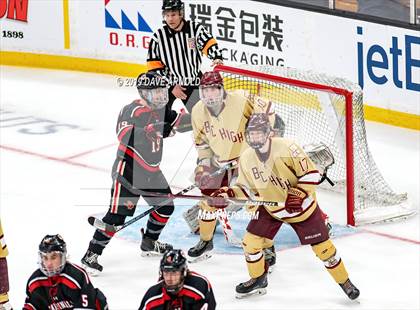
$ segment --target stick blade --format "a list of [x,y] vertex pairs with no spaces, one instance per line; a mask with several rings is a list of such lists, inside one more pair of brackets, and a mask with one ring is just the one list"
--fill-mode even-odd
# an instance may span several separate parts
[[116,233],[116,227],[113,225],[108,224],[97,218],[92,216],[89,216],[88,219],[89,224],[100,230],[105,232],[107,234],[112,235]]
[[88,219],[89,224],[93,226],[96,226],[94,225],[96,218],[92,216],[91,216],[89,216]]

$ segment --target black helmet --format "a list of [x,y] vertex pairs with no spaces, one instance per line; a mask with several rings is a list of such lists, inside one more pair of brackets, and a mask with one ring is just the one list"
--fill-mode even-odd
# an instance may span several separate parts
[[[250,117],[247,123],[245,133],[245,137],[247,142],[251,147],[255,149],[259,149],[264,146],[268,138],[271,131],[271,127],[269,119],[267,113],[253,113]],[[253,141],[250,137],[250,131],[258,131],[263,132],[264,135],[262,140],[258,141]]]
[[[137,79],[137,88],[140,96],[152,109],[156,109],[163,108],[167,103],[169,99],[168,88],[168,82],[166,78],[159,74],[155,72],[147,72],[139,75]],[[159,90],[159,94],[154,94],[154,90]]]
[[[59,234],[54,235],[46,235],[42,240],[39,245],[39,261],[40,269],[45,275],[49,277],[60,273],[63,269],[66,263],[67,250],[65,241],[63,239]],[[46,266],[44,265],[43,261],[43,257],[50,253],[54,252],[58,253],[61,257],[61,264],[56,269],[52,270],[48,270]]]
[[137,79],[137,88],[139,91],[145,89],[166,88],[168,87],[168,83],[167,79],[158,73],[153,71],[149,72],[148,72],[140,74]]
[[162,10],[164,11],[167,10],[177,10],[181,11],[184,10],[184,3],[180,0],[163,0]]
[[184,279],[187,274],[188,269],[187,264],[187,260],[185,255],[183,251],[179,249],[173,249],[166,252],[163,256],[160,263],[160,273],[163,278],[163,272],[172,272],[181,271],[181,278],[179,284],[168,286],[164,281],[164,286],[168,293],[177,294],[181,289],[183,285]]

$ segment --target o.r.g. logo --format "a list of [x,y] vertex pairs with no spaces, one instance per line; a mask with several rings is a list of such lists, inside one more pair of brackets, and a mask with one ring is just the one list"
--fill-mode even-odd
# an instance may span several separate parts
[[[130,19],[127,13],[129,9],[125,7],[122,3],[117,1],[105,0],[105,28],[113,30],[109,32],[109,44],[113,46],[140,48],[148,49],[150,39],[150,35],[142,35],[141,32],[153,33],[153,31],[140,12],[136,9],[136,17]],[[130,10],[131,16],[133,16],[132,8]]]

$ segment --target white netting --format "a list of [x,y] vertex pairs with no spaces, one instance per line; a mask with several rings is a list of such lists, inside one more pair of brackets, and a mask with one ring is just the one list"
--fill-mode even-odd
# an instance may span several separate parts
[[[285,137],[292,138],[302,145],[322,142],[328,146],[334,155],[335,163],[328,172],[328,176],[336,183],[336,187],[330,187],[325,181],[322,186],[328,189],[345,193],[347,184],[346,179],[346,151],[345,130],[346,126],[345,97],[329,91],[321,90],[317,87],[310,89],[300,86],[283,82],[268,80],[243,71],[236,73],[229,73],[227,66],[225,71],[220,71],[223,77],[226,89],[243,89],[271,100],[275,111],[285,122]],[[341,78],[330,77],[323,74],[287,68],[269,66],[257,67],[247,66],[243,69],[296,80],[331,86],[352,92],[353,116],[354,183],[354,213],[356,224],[371,223],[410,215],[414,212],[407,203],[407,194],[398,194],[393,191],[384,179],[377,167],[368,147],[364,120],[363,105],[363,93],[360,87],[356,84]]]

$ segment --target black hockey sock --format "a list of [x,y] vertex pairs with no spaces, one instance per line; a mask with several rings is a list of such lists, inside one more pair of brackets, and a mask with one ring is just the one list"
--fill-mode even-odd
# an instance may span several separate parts
[[[89,250],[99,255],[101,255],[103,251],[103,250],[110,241],[112,237],[99,230],[96,230],[94,234],[92,239],[89,244]],[[102,220],[106,223],[108,224],[117,225],[121,225],[124,223],[126,216],[118,214],[110,213],[109,210]]]
[[168,205],[170,206],[165,206],[161,208],[157,211],[152,212],[149,217],[146,227],[145,235],[153,240],[158,240],[159,236],[166,224],[169,219],[170,215],[172,214],[174,209],[173,205]]
[[103,251],[103,250],[109,242],[110,242],[111,238],[110,236],[106,235],[101,231],[100,230],[96,230],[94,234],[92,239],[89,244],[89,250],[99,255],[101,255]]

